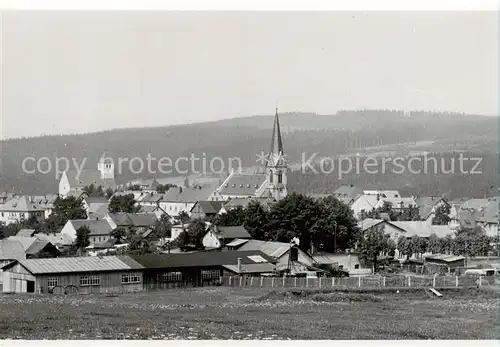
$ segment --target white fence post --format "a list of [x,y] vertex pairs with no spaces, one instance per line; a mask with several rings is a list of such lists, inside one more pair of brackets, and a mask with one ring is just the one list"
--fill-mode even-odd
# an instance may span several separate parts
[[383,287],[387,286],[386,285],[386,278],[384,275],[383,280]]
[[411,276],[408,276],[408,287],[411,287]]
[[358,287],[361,287],[361,277],[362,276],[358,277]]
[[479,276],[479,287],[483,286],[482,285],[482,278],[483,277]]
[[250,286],[254,285],[253,284],[253,275],[250,279]]
[[239,285],[241,288],[242,284],[242,276],[240,276],[239,281]]
[[308,287],[308,278],[306,276],[306,287]]
[[260,281],[260,285],[262,288],[263,284],[263,276],[261,276]]
[[274,287],[274,277],[272,277],[272,287]]
[[297,287],[297,277],[295,277],[294,280],[294,287]]
[[436,275],[434,275],[433,278],[433,288],[437,287],[436,286]]
[[283,276],[283,287],[285,287],[285,278],[287,277]]
[[319,286],[321,289],[321,277],[319,277]]
[[335,285],[335,277],[332,277],[332,287],[336,286]]
[[456,287],[459,287],[459,278],[460,277],[456,276]]
[[229,279],[229,286],[231,286],[231,282],[232,276],[230,276]]

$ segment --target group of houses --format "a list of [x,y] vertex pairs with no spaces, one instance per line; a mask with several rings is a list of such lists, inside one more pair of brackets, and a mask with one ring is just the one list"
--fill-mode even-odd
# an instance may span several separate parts
[[[273,242],[253,239],[243,226],[215,226],[207,221],[203,244],[205,251],[181,253],[172,248],[167,254],[136,256],[104,256],[124,246],[113,235],[117,228],[133,229],[138,236],[157,244],[173,241],[190,225],[183,217],[210,219],[239,207],[245,207],[253,201],[259,202],[266,210],[288,194],[287,183],[288,162],[284,151],[277,111],[274,120],[271,147],[265,167],[255,172],[231,171],[227,177],[217,179],[216,184],[196,184],[186,178],[164,193],[157,192],[158,182],[155,178],[147,183],[139,183],[141,190],[133,190],[116,185],[114,163],[103,156],[95,169],[86,169],[79,172],[65,171],[60,179],[58,194],[39,196],[0,194],[0,223],[9,224],[32,219],[45,220],[52,212],[56,198],[74,196],[82,199],[87,219],[71,219],[54,234],[40,234],[31,229],[24,229],[0,241],[0,265],[3,270],[3,291],[41,292],[64,287],[105,292],[114,290],[133,291],[177,281],[187,281],[200,284],[226,274],[267,274],[284,272],[295,275],[321,272],[327,266],[343,270],[354,276],[366,275],[371,272],[361,261],[357,253],[330,254],[301,249],[294,243]],[[352,185],[343,185],[332,193],[309,195],[314,198],[333,196],[350,207],[362,233],[372,229],[382,230],[396,240],[403,236],[409,238],[416,236],[427,238],[434,234],[439,237],[453,236],[459,228],[483,228],[488,236],[497,236],[498,230],[499,198],[448,200],[443,197],[404,197],[396,190],[368,190]],[[62,251],[74,243],[79,229],[84,226],[89,230],[89,244],[84,257],[61,258]],[[109,213],[109,205],[112,197],[133,194],[137,209],[136,213]],[[402,216],[409,210],[418,210],[419,220],[393,220],[385,212],[374,218],[367,218],[368,213],[389,205],[392,213]],[[160,240],[152,231],[157,223],[166,217],[172,225],[170,235]],[[84,188],[91,185],[116,191],[110,198],[87,196]],[[433,225],[437,209],[445,205],[449,211],[449,223],[445,225]],[[429,261],[459,264],[462,260],[448,256],[428,254]],[[395,259],[403,259],[403,255],[396,252]]]

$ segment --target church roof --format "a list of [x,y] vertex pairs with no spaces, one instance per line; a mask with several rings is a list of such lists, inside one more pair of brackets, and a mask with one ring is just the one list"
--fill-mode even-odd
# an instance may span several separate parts
[[223,195],[250,196],[254,196],[257,189],[265,182],[266,178],[266,174],[237,174],[233,173],[233,174],[229,176],[227,180],[223,183],[219,189],[219,193]]

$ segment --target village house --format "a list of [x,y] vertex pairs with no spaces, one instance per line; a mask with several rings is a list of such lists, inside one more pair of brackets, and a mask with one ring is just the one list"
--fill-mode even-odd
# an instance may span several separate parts
[[54,245],[50,242],[46,240],[41,240],[36,237],[16,236],[11,236],[6,239],[8,241],[16,241],[20,243],[23,247],[25,254],[25,258],[27,259],[35,257],[56,257],[61,255],[61,251]]
[[126,228],[133,228],[138,233],[144,236],[148,236],[144,233],[151,231],[155,227],[158,220],[157,216],[153,213],[108,213],[104,218],[109,224],[112,230],[114,230],[119,227]]
[[402,197],[401,196],[399,192],[394,190],[365,190],[364,189],[363,194],[368,195],[372,195],[379,196],[379,198],[397,199]]
[[346,204],[349,204],[353,202],[358,196],[363,194],[363,190],[362,189],[351,184],[352,185],[343,185],[339,187],[333,192],[333,196]]
[[91,293],[134,292],[143,290],[143,266],[127,256],[105,256],[101,257],[80,257],[58,258],[17,260],[3,266],[3,293],[9,293]]
[[222,226],[210,225],[208,231],[203,238],[203,246],[207,249],[218,249],[224,247],[236,239],[250,239],[251,237],[247,230],[245,229],[243,225],[239,226]]
[[265,160],[265,167],[258,172],[254,173],[242,172],[242,170],[232,170],[230,174],[214,192],[225,201],[235,198],[245,198],[264,197],[273,198],[277,201],[287,196],[288,192],[287,187],[287,171],[289,169],[286,156],[284,153],[280,126],[278,114],[278,109],[276,111],[271,139],[271,148]]
[[44,219],[48,218],[52,212],[54,205],[54,203],[57,198],[57,194],[46,194],[48,195],[37,196],[33,196],[31,197],[31,201],[44,211]]
[[391,239],[396,242],[401,236],[406,236],[407,231],[401,227],[397,226],[395,222],[387,221],[389,220],[367,218],[358,222],[357,226],[364,235],[367,231],[374,230],[390,235]]
[[89,240],[90,244],[97,244],[108,241],[113,238],[112,233],[113,229],[108,221],[104,219],[102,220],[87,220],[83,219],[79,220],[68,220],[61,231],[61,233],[70,237],[73,241],[76,240],[77,230],[85,226],[90,230],[89,236]]
[[310,254],[300,249],[296,244],[270,241],[265,241],[250,239],[236,239],[226,245],[227,250],[250,251],[261,251],[270,257],[276,260],[276,270],[279,272],[288,272],[291,274],[307,273],[311,268],[314,268],[314,260]]
[[64,198],[65,197],[83,192],[83,188],[92,185],[95,187],[100,187],[104,190],[109,188],[116,189],[117,185],[115,181],[114,163],[110,160],[106,160],[103,156],[99,161],[97,165],[97,169],[82,169],[80,172],[76,170],[69,170],[62,173],[59,184],[59,195]]
[[171,216],[176,218],[182,212],[189,214],[194,205],[199,201],[207,201],[213,192],[212,188],[187,188],[180,187],[169,189],[160,202],[159,200],[159,206]]
[[276,261],[262,252],[258,251],[226,251],[224,252],[200,252],[156,255],[154,254],[131,256],[134,260],[142,265],[144,269],[144,287],[152,289],[159,288],[167,288],[173,286],[200,286],[215,282],[219,282],[222,276],[246,275],[248,276],[274,273]]
[[382,196],[375,206],[376,209],[381,208],[385,205],[389,205],[390,206],[392,211],[397,212],[402,212],[411,208],[415,208],[417,207],[415,201],[412,197],[396,198],[383,198]]
[[371,212],[375,208],[380,198],[376,195],[361,194],[350,204],[350,208],[353,212],[355,218],[359,220],[362,219],[364,213]]
[[222,207],[223,203],[222,201],[197,201],[193,206],[189,213],[192,219],[201,218],[212,218],[216,216],[220,211]]
[[430,197],[415,197],[414,199],[416,206],[419,210],[419,215],[421,219],[427,221],[430,225],[435,215],[436,209],[441,206],[445,206],[450,207],[447,201],[442,197]]
[[85,197],[82,201],[84,208],[89,219],[96,219],[103,218],[108,210],[109,202],[105,197]]
[[358,253],[352,252],[345,253],[319,253],[311,254],[315,265],[325,265],[342,270],[348,272],[350,276],[364,275],[371,274],[371,269],[363,268]]
[[6,201],[4,204],[0,205],[0,223],[7,225],[14,223],[22,222],[30,219],[31,218],[35,218],[40,221],[44,219],[45,211],[35,203],[32,201],[30,196],[15,196],[11,199]]
[[223,204],[218,214],[226,213],[231,210],[240,207],[245,208],[252,202],[256,202],[260,204],[267,212],[276,201],[274,198],[252,198],[246,197],[248,198],[233,198]]

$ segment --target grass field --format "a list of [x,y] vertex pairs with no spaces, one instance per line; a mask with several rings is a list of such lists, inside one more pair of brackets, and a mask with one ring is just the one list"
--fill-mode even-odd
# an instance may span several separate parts
[[294,290],[271,291],[258,288],[247,289],[241,288],[214,287],[195,289],[171,290],[113,296],[97,295],[56,296],[50,295],[0,295],[0,339],[494,339],[498,339],[497,320],[499,299],[496,290],[468,289],[443,290],[444,298],[432,297],[422,289],[404,290],[399,293],[387,290],[370,291]]

